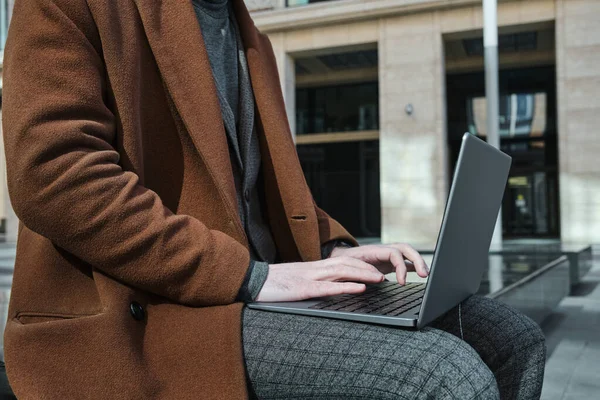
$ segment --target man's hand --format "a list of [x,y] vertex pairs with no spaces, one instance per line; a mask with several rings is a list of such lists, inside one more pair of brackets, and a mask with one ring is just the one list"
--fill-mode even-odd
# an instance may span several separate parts
[[361,260],[374,266],[384,274],[390,273],[395,271],[398,283],[405,284],[406,280],[407,271],[415,271],[421,277],[428,277],[429,269],[422,257],[416,250],[409,245],[397,243],[398,244],[380,245],[368,245],[348,248],[344,247],[335,247],[329,258],[345,257],[349,257]]
[[266,302],[295,301],[312,298],[343,294],[354,294],[363,292],[366,288],[364,283],[381,283],[384,279],[383,274],[376,268],[368,263],[352,257],[337,257],[311,262],[304,262],[273,264],[269,265],[269,270],[267,278],[256,300]]

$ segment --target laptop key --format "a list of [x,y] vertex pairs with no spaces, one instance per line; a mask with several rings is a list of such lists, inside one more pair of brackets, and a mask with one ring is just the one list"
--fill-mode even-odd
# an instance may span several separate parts
[[326,300],[311,307],[313,309],[334,310],[350,312],[370,313],[384,308],[391,311],[422,296],[422,292],[424,289],[424,284],[416,283],[410,283],[403,286],[393,282],[385,282],[376,286],[372,286],[368,287],[368,291],[358,295],[342,295]]
[[418,300],[422,299],[422,294],[417,295],[419,296],[414,297],[401,299],[400,301],[396,301],[378,309],[374,310],[374,314],[386,315],[391,312],[405,306],[405,305],[410,304]]
[[386,314],[384,315],[391,316],[397,316],[417,306],[422,303],[422,298],[414,301],[410,303],[406,304],[401,307]]
[[404,292],[394,296],[380,301],[372,305],[377,305],[379,309],[390,304],[394,303],[396,304],[401,303],[405,303],[414,299],[421,296],[420,294],[410,294],[413,292]]
[[399,296],[390,299],[372,304],[368,304],[361,308],[354,308],[353,311],[359,313],[367,314],[376,312],[375,313],[379,314],[379,310],[385,307],[390,307],[387,309],[392,310],[410,302],[414,301],[417,297],[408,299],[408,296]]

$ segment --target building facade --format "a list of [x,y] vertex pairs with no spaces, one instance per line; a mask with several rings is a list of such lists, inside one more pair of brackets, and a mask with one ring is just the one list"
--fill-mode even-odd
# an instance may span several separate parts
[[[339,0],[314,2],[309,0],[247,0],[257,27],[270,37],[276,56],[288,114],[305,174],[317,201],[359,237],[381,237],[383,242],[396,241],[431,244],[437,237],[461,136],[466,131],[484,138],[486,121],[483,46],[483,14],[481,0]],[[503,237],[508,238],[549,238],[572,242],[600,243],[600,163],[595,160],[600,151],[600,22],[600,2],[595,0],[499,0],[498,8],[500,72],[500,129],[502,149],[513,156],[513,167],[503,203]]]
[[[481,0],[245,0],[259,29],[270,37],[276,56],[288,115],[307,180],[317,202],[358,237],[423,244],[435,243],[462,134],[467,131],[485,138],[485,93],[483,69],[483,16]],[[502,149],[513,156],[513,166],[503,205],[504,238],[549,238],[572,242],[600,243],[600,165],[595,156],[600,153],[600,28],[600,0],[499,0],[500,101]],[[1,152],[0,212],[9,240],[16,237],[16,222],[6,191],[4,156]],[[14,0],[0,0],[0,51],[4,42]]]

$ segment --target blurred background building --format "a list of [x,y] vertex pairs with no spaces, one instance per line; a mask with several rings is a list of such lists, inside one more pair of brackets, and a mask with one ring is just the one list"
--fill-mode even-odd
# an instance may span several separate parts
[[[462,134],[467,131],[485,138],[486,122],[483,47],[483,14],[480,0],[246,0],[258,28],[271,38],[277,59],[281,83],[298,152],[309,185],[317,202],[357,237],[430,244],[436,239]],[[503,203],[503,238],[545,238],[573,242],[600,243],[600,136],[597,131],[600,126],[600,0],[500,0],[498,7],[500,68],[500,129],[502,149],[514,157],[513,167]],[[6,192],[3,150],[0,154],[0,229],[14,239],[16,222]],[[0,45],[3,49],[14,0],[0,0]]]
[[[356,236],[417,243],[435,242],[462,134],[467,131],[485,138],[486,122],[483,46],[483,14],[481,0],[246,0],[258,28],[270,37],[275,51],[288,114],[305,174],[317,202]],[[503,204],[503,238],[561,239],[565,242],[600,243],[600,136],[597,131],[600,126],[600,0],[500,0],[498,6],[500,78],[500,130],[502,150],[512,155],[514,162]]]

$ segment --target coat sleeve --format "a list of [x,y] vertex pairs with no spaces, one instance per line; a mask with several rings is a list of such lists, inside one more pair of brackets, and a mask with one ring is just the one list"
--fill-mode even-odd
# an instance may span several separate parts
[[243,245],[222,232],[209,229],[199,220],[187,215],[176,215],[164,206],[157,194],[141,185],[137,175],[120,167],[119,154],[112,145],[116,142],[115,116],[106,106],[103,98],[107,85],[97,29],[84,0],[19,0],[15,5],[4,57],[4,97],[3,124],[9,193],[15,212],[25,226],[99,270],[127,284],[182,304],[194,306],[228,304],[234,302],[250,262],[248,251]]

